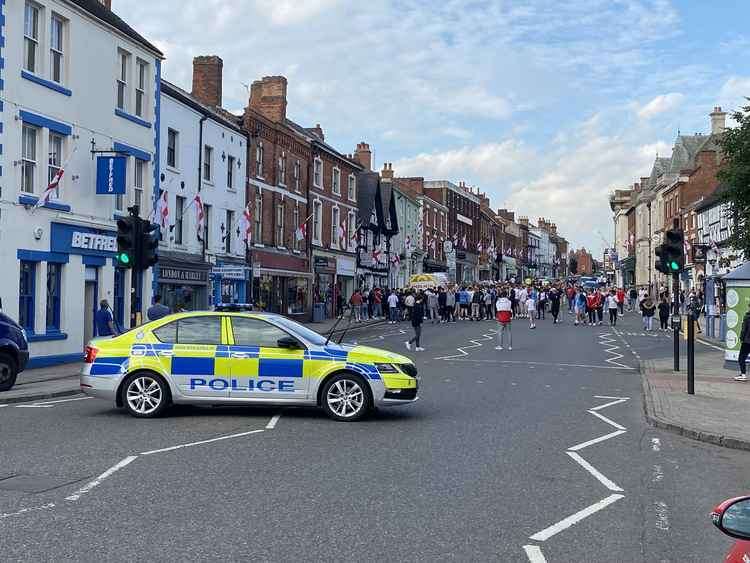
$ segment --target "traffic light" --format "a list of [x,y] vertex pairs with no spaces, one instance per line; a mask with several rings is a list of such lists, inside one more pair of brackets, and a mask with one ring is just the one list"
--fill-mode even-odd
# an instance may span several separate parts
[[667,274],[674,274],[679,273],[685,268],[684,239],[684,234],[682,230],[674,228],[666,231],[664,243],[656,247],[655,254],[657,258],[656,263],[656,269],[661,272]]
[[117,251],[116,258],[117,266],[123,268],[132,268],[136,266],[138,237],[137,233],[139,225],[139,219],[136,217],[129,216],[123,217],[117,220]]
[[160,226],[147,220],[139,219],[141,223],[140,234],[139,254],[137,262],[137,267],[142,270],[146,270],[158,262],[158,256],[157,252],[159,243],[160,233]]

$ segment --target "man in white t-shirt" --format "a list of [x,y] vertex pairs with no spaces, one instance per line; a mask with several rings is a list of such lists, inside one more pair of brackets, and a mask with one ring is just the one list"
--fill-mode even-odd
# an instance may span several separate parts
[[399,300],[394,289],[390,294],[387,299],[389,310],[389,324],[396,324],[398,317],[398,304]]

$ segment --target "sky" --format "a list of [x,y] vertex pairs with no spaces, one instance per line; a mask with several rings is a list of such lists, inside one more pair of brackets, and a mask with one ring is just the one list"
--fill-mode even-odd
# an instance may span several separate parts
[[344,153],[353,152],[357,142],[367,141],[374,150],[375,167],[391,161],[396,175],[463,181],[488,194],[494,208],[511,208],[521,215],[551,219],[575,248],[585,246],[597,257],[614,236],[608,193],[649,175],[655,156],[669,156],[677,133],[708,132],[711,108],[737,109],[750,94],[750,31],[750,2],[743,0],[548,0],[514,1],[492,0],[113,0],[113,10],[164,51],[163,77],[190,90],[193,56],[215,54],[224,60],[224,107],[240,111],[247,103],[247,85],[265,75],[285,75],[288,80],[288,117],[306,127],[320,122],[328,142]]

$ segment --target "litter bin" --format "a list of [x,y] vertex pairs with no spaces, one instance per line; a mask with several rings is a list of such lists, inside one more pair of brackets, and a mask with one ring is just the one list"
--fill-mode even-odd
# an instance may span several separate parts
[[313,322],[322,322],[325,318],[325,302],[319,303],[314,303],[313,308]]

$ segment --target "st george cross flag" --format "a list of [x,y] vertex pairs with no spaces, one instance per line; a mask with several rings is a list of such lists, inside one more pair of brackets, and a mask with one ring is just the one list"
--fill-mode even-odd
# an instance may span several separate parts
[[391,258],[391,261],[392,265],[398,267],[400,264],[400,256],[397,254],[393,254]]
[[301,224],[300,224],[295,231],[295,239],[298,243],[299,242],[306,239],[307,223],[305,222]]
[[380,263],[381,252],[379,248],[375,246],[372,250],[372,256],[373,262],[378,263]]
[[466,235],[463,235],[462,240],[462,248],[466,249],[467,247],[467,239]]
[[691,258],[690,257],[691,245],[689,241],[686,236],[686,238],[684,238],[684,252],[687,259]]
[[411,237],[408,235],[407,235],[404,240],[404,248],[407,253],[411,251]]
[[205,216],[204,211],[203,203],[201,198],[199,194],[196,194],[194,198],[193,203],[196,213],[196,234],[198,241],[205,242],[203,239],[204,223]]
[[240,226],[239,235],[240,239],[246,242],[250,242],[251,238],[251,213],[249,203],[244,210],[240,219]]
[[343,222],[337,226],[337,237],[339,241],[339,242],[342,246],[346,246],[347,241],[346,240],[346,233],[345,222]]
[[157,203],[156,209],[156,213],[155,222],[159,224],[162,230],[168,228],[169,224],[168,190],[164,189],[161,194]]
[[61,167],[54,176],[50,182],[42,195],[38,200],[34,206],[34,210],[48,203],[51,196],[56,191],[63,176],[64,172],[64,168]]

